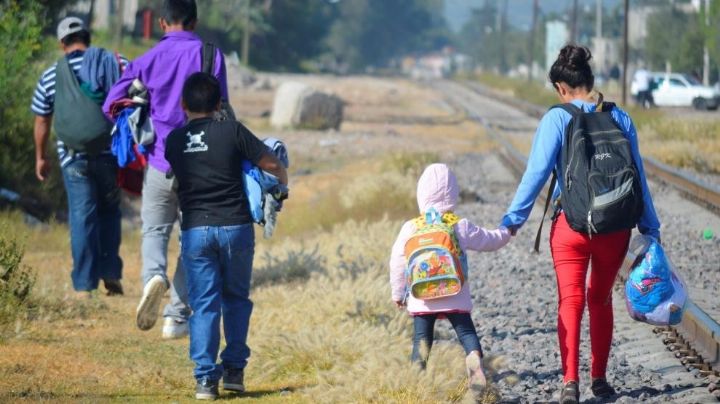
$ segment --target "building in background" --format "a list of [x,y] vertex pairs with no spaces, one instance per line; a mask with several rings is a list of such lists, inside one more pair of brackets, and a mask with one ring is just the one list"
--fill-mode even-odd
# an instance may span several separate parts
[[[94,30],[101,30],[106,31],[112,29],[118,12],[122,12],[123,27],[125,31],[134,32],[136,28],[136,23],[140,0],[80,0],[68,9],[66,14],[78,15]],[[90,19],[90,13],[92,9],[93,15]]]
[[557,58],[559,52],[567,43],[569,39],[569,32],[567,24],[561,21],[548,21],[546,24],[545,53],[545,71],[549,71],[552,65]]

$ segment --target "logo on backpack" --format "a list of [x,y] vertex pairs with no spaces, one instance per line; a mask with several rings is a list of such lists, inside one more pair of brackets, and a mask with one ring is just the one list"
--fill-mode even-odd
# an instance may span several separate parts
[[427,211],[425,215],[415,219],[416,230],[405,245],[405,254],[408,259],[406,274],[409,292],[413,297],[425,300],[436,299],[455,295],[460,292],[465,281],[467,269],[467,262],[466,257],[459,245],[453,227],[460,220],[457,216],[451,213],[440,214],[432,208]]
[[612,157],[610,153],[598,153],[600,154],[597,154],[593,157],[597,160],[603,160]]

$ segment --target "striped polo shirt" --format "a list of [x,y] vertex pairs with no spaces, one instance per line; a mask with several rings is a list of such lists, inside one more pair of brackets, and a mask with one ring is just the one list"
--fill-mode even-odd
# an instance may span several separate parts
[[[32,98],[31,109],[34,114],[41,116],[48,116],[53,114],[54,110],[54,100],[56,80],[56,73],[57,61],[53,65],[43,72],[38,82]],[[85,157],[85,153],[69,153],[68,149],[59,138],[56,142],[58,156],[61,167],[65,166],[75,158]],[[70,66],[80,82],[79,72],[81,68],[84,54],[84,51],[76,50],[65,56],[68,60]],[[124,69],[128,64],[128,60],[120,54],[120,61]]]

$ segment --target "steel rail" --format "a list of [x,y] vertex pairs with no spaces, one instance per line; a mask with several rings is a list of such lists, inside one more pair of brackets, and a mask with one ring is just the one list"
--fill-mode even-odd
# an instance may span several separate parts
[[[697,369],[701,376],[720,375],[720,324],[689,299],[681,323],[673,327],[656,327],[654,331],[661,335],[666,345],[689,371]],[[720,190],[708,187],[687,175],[647,157],[644,162],[647,171],[673,186],[710,206],[720,208]],[[527,158],[500,134],[467,103],[456,98],[451,100],[466,111],[468,118],[481,124],[487,131],[489,136],[500,145],[500,156],[517,177],[521,177],[525,170]],[[628,254],[618,279],[624,283],[637,257]],[[720,401],[720,390],[711,391]],[[497,98],[483,91],[481,95]],[[543,191],[537,200],[544,200]],[[446,91],[446,97],[454,97]],[[478,92],[473,87],[467,90]]]

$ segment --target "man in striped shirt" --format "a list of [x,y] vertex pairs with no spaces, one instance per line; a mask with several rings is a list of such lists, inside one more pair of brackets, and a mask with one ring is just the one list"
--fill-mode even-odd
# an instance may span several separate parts
[[[73,264],[71,278],[78,298],[87,298],[91,296],[90,292],[98,288],[99,280],[102,279],[109,295],[123,294],[123,290],[120,282],[123,264],[119,254],[121,235],[120,221],[121,215],[119,207],[120,191],[116,183],[117,165],[114,156],[110,153],[109,148],[95,155],[71,150],[59,139],[56,146],[68,200],[70,233]],[[31,109],[35,115],[34,135],[36,150],[36,176],[41,181],[46,180],[52,170],[46,152],[55,107],[57,62],[41,75],[32,99]],[[90,34],[78,17],[67,17],[59,23],[57,32],[58,40],[70,67],[81,83],[80,71],[83,66],[84,56],[90,45]],[[120,63],[126,66],[127,60],[120,57]]]

